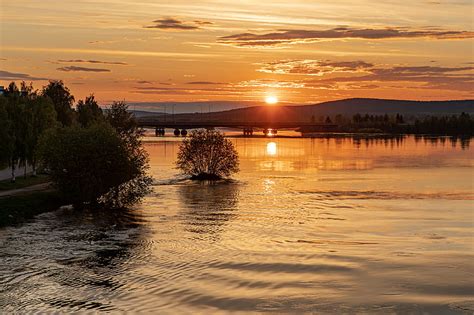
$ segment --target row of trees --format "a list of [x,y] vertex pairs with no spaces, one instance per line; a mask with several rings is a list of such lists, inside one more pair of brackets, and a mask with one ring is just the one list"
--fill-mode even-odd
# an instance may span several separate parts
[[104,114],[93,95],[78,101],[74,109],[74,97],[62,81],[52,81],[40,91],[34,90],[32,86],[22,82],[19,89],[13,81],[8,87],[4,95],[0,97],[0,163],[11,166],[13,182],[15,178],[15,169],[17,165],[31,165],[35,173],[38,164],[48,169],[54,183],[67,200],[78,206],[90,205],[97,206],[101,205],[114,208],[127,206],[139,200],[147,191],[151,180],[146,173],[148,166],[148,157],[140,142],[141,130],[124,102],[114,102]]
[[10,166],[12,171],[12,181],[15,181],[15,170],[18,165],[25,166],[25,173],[27,164],[32,165],[35,174],[38,161],[38,144],[41,136],[48,128],[54,128],[57,124],[55,107],[51,98],[46,93],[46,89],[41,92],[34,91],[32,86],[22,82],[20,89],[13,81],[8,87],[3,97],[0,97],[0,140],[2,144],[0,151],[0,166]]
[[[474,135],[474,117],[464,112],[458,115],[445,116],[427,115],[418,118],[406,119],[402,114],[390,115],[371,115],[367,114],[363,115],[359,114],[352,116],[337,115],[332,118],[328,116],[326,118],[320,117],[319,121],[329,124],[338,124],[337,131],[344,132],[374,132],[420,134],[432,134],[456,136],[470,136]],[[316,122],[313,116],[311,121]]]

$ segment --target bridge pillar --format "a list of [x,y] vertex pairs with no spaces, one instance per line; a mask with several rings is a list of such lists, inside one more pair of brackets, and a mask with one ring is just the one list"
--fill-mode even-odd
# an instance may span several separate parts
[[177,136],[181,135],[180,134],[180,130],[179,129],[175,129],[174,131],[174,135]]
[[182,129],[181,132],[181,136],[185,137],[187,134],[187,130],[186,129]]

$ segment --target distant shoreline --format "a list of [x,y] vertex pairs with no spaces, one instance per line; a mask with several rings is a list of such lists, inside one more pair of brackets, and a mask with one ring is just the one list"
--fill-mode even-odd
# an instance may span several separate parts
[[[296,135],[280,135],[280,134],[272,136],[259,135],[246,136],[242,134],[225,134],[225,137],[230,138],[246,138],[250,139],[254,138],[261,139],[285,139],[311,138],[386,138],[407,137],[412,136],[418,138],[428,137],[433,138],[449,138],[468,139],[472,139],[474,136],[468,135],[454,136],[450,135],[432,134],[406,134],[384,133],[342,133],[316,133]],[[180,136],[174,136],[170,135],[165,137],[157,137],[153,135],[146,135],[145,137],[147,138],[146,142],[156,142],[152,139],[156,139],[157,142],[161,139],[169,140],[170,138],[178,140],[184,138]]]

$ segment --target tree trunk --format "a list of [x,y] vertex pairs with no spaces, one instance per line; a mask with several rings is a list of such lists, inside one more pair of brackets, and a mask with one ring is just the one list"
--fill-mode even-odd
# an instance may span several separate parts
[[36,162],[33,158],[32,164],[31,162],[32,168],[32,176],[35,177],[37,176],[36,163]]
[[15,171],[15,164],[13,161],[11,168],[11,182],[14,183],[16,182]]

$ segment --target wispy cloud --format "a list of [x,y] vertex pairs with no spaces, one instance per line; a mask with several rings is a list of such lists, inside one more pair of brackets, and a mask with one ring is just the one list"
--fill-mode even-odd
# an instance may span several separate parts
[[117,65],[127,65],[129,64],[124,62],[106,61],[93,60],[75,59],[70,59],[66,60],[64,59],[60,59],[56,61],[59,63],[83,63],[98,64]]
[[118,55],[131,56],[154,57],[171,58],[175,59],[180,58],[200,58],[223,57],[217,54],[207,53],[199,53],[177,52],[147,51],[120,50],[104,49],[94,49],[72,48],[43,47],[30,47],[8,46],[2,46],[2,51],[29,51],[37,53],[38,52],[44,52],[48,53],[52,52],[63,53],[68,53],[81,54],[79,53],[102,55]]
[[377,67],[367,70],[368,74],[361,76],[353,76],[337,77],[315,80],[309,80],[305,81],[305,85],[309,88],[318,88],[322,87],[336,90],[349,88],[354,90],[357,86],[363,88],[368,85],[377,84],[383,84],[392,82],[409,83],[409,88],[431,89],[457,91],[472,91],[472,87],[474,83],[474,67],[443,67],[421,66],[395,66],[393,67]]
[[208,21],[195,20],[194,23],[198,25],[204,25],[202,26],[208,25],[212,25],[215,23]]
[[92,68],[73,66],[66,66],[68,67],[63,67],[57,68],[58,71],[71,72],[110,72],[110,70],[109,69],[97,68]]
[[305,87],[305,84],[300,82],[294,81],[268,80],[270,79],[255,79],[257,80],[252,80],[242,81],[235,85],[237,87],[242,87],[265,88],[294,88],[296,89]]
[[232,87],[233,88],[194,88],[172,87],[145,87],[139,86],[134,88],[133,93],[146,94],[154,94],[177,95],[230,95],[238,95],[244,93]]
[[226,83],[219,82],[203,81],[190,81],[192,82],[188,82],[185,84],[194,85],[222,85]]
[[164,18],[158,19],[153,21],[154,25],[143,26],[146,28],[158,29],[169,30],[196,30],[201,28],[201,26],[211,25],[214,23],[206,21],[196,20],[190,23],[185,22],[174,18]]
[[318,60],[310,60],[307,59],[303,60],[282,60],[260,64],[261,66],[257,71],[265,73],[280,74],[308,75],[321,76],[325,74],[336,72],[353,72],[353,73],[366,71],[374,66],[373,64],[363,61],[342,61]]
[[48,78],[31,76],[32,75],[21,73],[17,73],[1,70],[0,71],[0,79],[5,80],[16,80],[21,79],[19,80],[31,81],[48,80]]
[[248,33],[243,33],[221,37],[218,40],[219,43],[243,47],[257,47],[274,46],[287,44],[310,43],[323,40],[338,39],[366,39],[370,40],[414,38],[449,39],[461,39],[474,38],[474,32],[466,31],[455,31],[435,29],[424,29],[392,28],[390,27],[377,29],[367,28],[356,28],[340,27],[327,30],[286,30],[284,29],[269,33],[262,34]]

